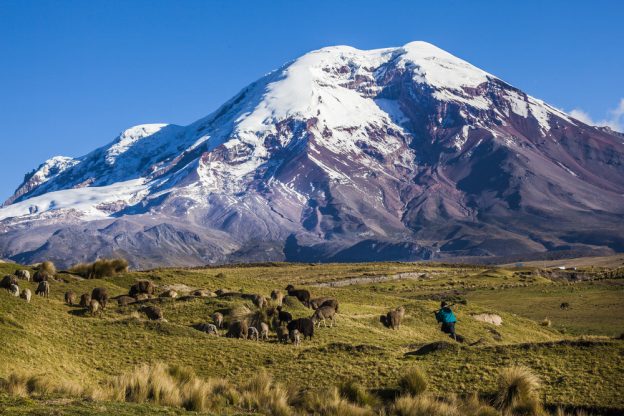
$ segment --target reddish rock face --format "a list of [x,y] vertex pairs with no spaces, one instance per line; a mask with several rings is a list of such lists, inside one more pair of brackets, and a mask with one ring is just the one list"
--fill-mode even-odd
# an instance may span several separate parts
[[[343,46],[312,52],[253,83],[211,115],[186,127],[166,125],[137,126],[123,133],[114,142],[79,159],[63,160],[45,174],[31,175],[0,213],[0,256],[33,263],[45,257],[70,264],[74,255],[89,256],[123,253],[136,266],[150,267],[165,264],[195,265],[213,262],[274,260],[319,261],[412,260],[419,259],[482,256],[503,258],[603,254],[624,250],[624,136],[608,129],[588,126],[495,77],[431,45],[417,41],[400,48],[364,52]],[[111,185],[139,179],[142,185],[108,194]],[[75,189],[97,191],[92,207],[76,196]]]

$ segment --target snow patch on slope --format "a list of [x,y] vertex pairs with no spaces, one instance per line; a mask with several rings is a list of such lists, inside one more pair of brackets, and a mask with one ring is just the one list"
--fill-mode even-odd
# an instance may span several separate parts
[[107,150],[105,160],[107,164],[112,165],[116,162],[118,156],[124,153],[139,141],[156,133],[169,124],[144,124],[132,127],[124,131],[120,135]]
[[25,216],[57,210],[67,210],[72,209],[84,213],[83,220],[106,218],[110,213],[108,208],[109,204],[116,204],[120,206],[136,202],[147,195],[148,187],[142,178],[113,184],[108,186],[70,189],[51,192],[16,203],[0,209],[0,220],[8,218]]

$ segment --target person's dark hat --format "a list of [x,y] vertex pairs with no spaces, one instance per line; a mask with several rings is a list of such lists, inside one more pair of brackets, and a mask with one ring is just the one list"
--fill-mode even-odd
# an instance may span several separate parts
[[441,306],[442,308],[447,306],[447,302],[446,301],[442,301],[441,304]]

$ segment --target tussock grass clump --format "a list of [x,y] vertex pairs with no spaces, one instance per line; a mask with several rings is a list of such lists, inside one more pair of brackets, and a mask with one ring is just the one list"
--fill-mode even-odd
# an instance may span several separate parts
[[22,397],[42,395],[59,395],[73,397],[79,397],[84,394],[84,390],[79,384],[68,381],[54,381],[42,375],[32,375],[17,373],[11,373],[7,378],[0,378],[0,390],[12,395]]
[[497,407],[505,414],[540,414],[540,409],[539,390],[541,385],[537,376],[528,368],[519,366],[515,366],[502,369],[499,375],[496,403]]
[[43,272],[47,273],[48,275],[53,276],[55,275],[57,271],[55,266],[53,262],[51,261],[44,261],[38,266],[37,270]]
[[371,416],[375,414],[372,409],[355,404],[350,402],[345,398],[341,396],[338,388],[335,387],[328,390],[320,391],[309,391],[304,394],[302,400],[298,405],[305,414],[311,414],[323,416]]
[[422,394],[426,391],[428,386],[428,382],[425,374],[420,368],[416,367],[412,367],[403,374],[399,380],[399,386],[402,393],[411,395],[416,396]]
[[368,391],[360,384],[354,381],[349,381],[342,383],[339,387],[340,396],[344,397],[351,402],[360,405],[365,406],[376,407],[379,403],[379,399],[373,394]]
[[417,397],[408,395],[402,396],[397,399],[392,407],[391,415],[402,416],[458,416],[462,415],[457,407],[453,404],[444,402],[434,398],[431,396],[423,394],[416,396]]
[[243,407],[249,410],[261,412],[277,416],[288,416],[294,414],[288,403],[289,397],[287,391],[279,384],[275,383],[270,375],[264,371],[262,371],[250,379],[241,389],[241,402]]
[[90,263],[80,263],[75,265],[70,268],[70,272],[89,279],[109,277],[113,277],[121,273],[124,273],[128,271],[129,264],[124,258],[116,258],[114,259],[100,259]]

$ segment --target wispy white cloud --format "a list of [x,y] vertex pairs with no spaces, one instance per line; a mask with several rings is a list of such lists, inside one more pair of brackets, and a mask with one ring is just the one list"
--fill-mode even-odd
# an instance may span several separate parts
[[586,112],[579,108],[575,108],[568,113],[574,118],[589,125],[600,126],[606,126],[618,132],[624,132],[624,98],[622,98],[616,108],[608,111],[606,119],[595,120]]

